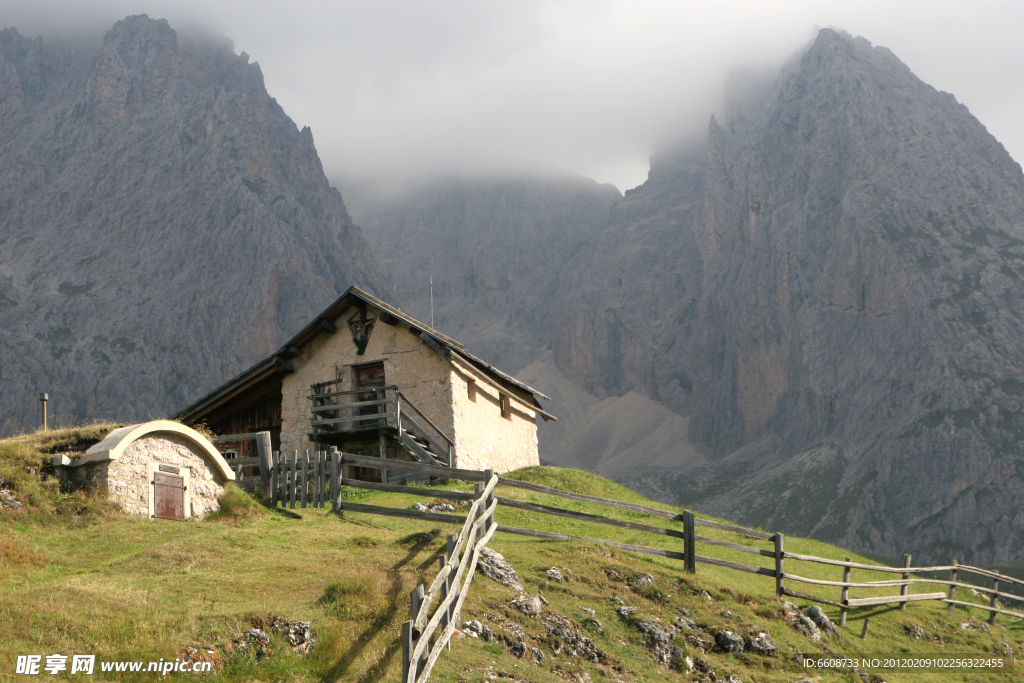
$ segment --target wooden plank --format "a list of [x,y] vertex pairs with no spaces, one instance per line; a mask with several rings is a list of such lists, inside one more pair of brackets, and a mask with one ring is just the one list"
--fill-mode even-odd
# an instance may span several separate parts
[[1003,609],[996,609],[989,606],[973,603],[947,599],[942,600],[951,605],[962,605],[992,612],[995,612],[1020,619],[1024,619],[1024,614],[1019,613]]
[[[911,565],[911,555],[907,554],[904,554],[904,568],[909,568]],[[907,596],[909,587],[907,583],[903,583],[901,587],[901,596]],[[906,611],[906,602],[903,602],[900,606],[901,611]],[[905,573],[901,576],[904,580],[909,579],[909,573]]]
[[834,601],[798,591],[796,591],[783,587],[782,589],[782,595],[804,599],[829,605],[835,607],[843,608],[843,605]]
[[419,511],[353,503],[345,501],[338,501],[339,509],[343,511],[358,512],[388,516],[427,520],[445,523],[462,523],[466,521],[466,516],[424,512]]
[[380,458],[368,456],[361,456],[343,453],[342,458],[343,464],[360,466],[378,469],[386,469],[398,472],[450,479],[458,479],[466,481],[485,481],[485,474],[480,471],[434,466],[391,459],[382,462]]
[[[311,409],[311,412],[315,413],[330,412],[341,409],[354,408],[370,406],[381,406],[394,402],[394,399],[386,399],[376,399],[364,401],[360,401],[338,404],[330,404],[322,406],[318,406]],[[368,390],[364,389],[358,393],[364,393]]]
[[850,607],[854,607],[876,605],[925,600],[943,600],[947,597],[945,592],[932,593],[868,598],[852,599],[848,600],[846,604]]
[[292,459],[289,465],[289,474],[288,487],[289,491],[288,496],[290,500],[289,508],[295,509],[296,500],[297,478],[298,450],[294,450]]
[[446,454],[449,449],[442,446],[408,414],[401,410],[400,404],[398,414],[405,419],[403,424],[415,432],[417,436],[428,442],[428,444],[436,450],[438,454]]
[[331,461],[330,468],[330,475],[329,493],[332,511],[333,512],[337,511],[336,504],[338,494],[340,474],[340,459],[336,447],[331,447],[330,454]]
[[761,556],[775,558],[774,552],[749,547],[725,541],[694,535],[695,542],[699,542],[757,555]]
[[[850,567],[843,567],[843,586],[841,592],[841,603],[847,603],[849,598],[849,587],[851,571],[852,571]],[[847,610],[844,606],[840,611],[840,626],[845,626],[847,619]],[[851,557],[845,557],[845,561],[852,561]]]
[[684,533],[680,531],[619,520],[602,516],[579,512],[502,497],[497,497],[499,504],[505,506],[535,512],[574,519],[581,521],[640,531],[679,538],[685,538]]
[[696,521],[697,526],[702,526],[727,531],[741,535],[768,541],[774,541],[775,535],[769,533],[738,526],[708,520],[698,519]]
[[474,494],[467,492],[458,492],[387,484],[348,479],[341,479],[341,485],[364,489],[407,494],[425,497],[432,497],[451,500],[474,500]]
[[278,472],[280,455],[278,451],[271,452],[270,467],[270,480],[269,497],[272,506],[276,507],[278,499],[278,492],[279,476]]
[[[927,584],[948,585],[952,591],[959,587],[974,590],[980,593],[992,594],[992,589],[975,585],[941,579],[909,579],[905,581],[898,579],[867,582],[848,582],[813,579],[792,574],[786,573],[784,578],[810,584],[828,586],[856,588],[869,588],[900,587],[905,584]],[[998,596],[1011,600],[1023,600],[1022,596],[999,592]]]
[[497,525],[497,531],[519,535],[529,536],[551,540],[578,541],[596,543],[632,552],[676,559],[685,560],[684,553],[669,551],[642,546],[620,543],[601,539],[597,539],[575,536]]
[[687,510],[683,512],[684,520],[684,571],[692,574],[696,573],[695,550],[695,518],[692,511]]
[[300,462],[302,479],[301,500],[301,508],[305,509],[308,503],[309,485],[309,478],[310,464],[309,451],[305,450]]
[[395,413],[391,411],[373,414],[340,418],[335,418],[323,420],[315,420],[310,423],[313,426],[318,426],[342,424],[346,424],[358,422],[368,422],[391,418],[395,418]]
[[[856,569],[864,569],[883,572],[896,573],[901,574],[908,571],[912,573],[947,571],[952,570],[951,566],[897,568],[878,565],[872,565],[853,562],[847,562],[796,553],[786,552],[785,557],[789,559],[814,562],[836,566],[849,567]],[[959,565],[959,569],[964,569],[965,565]]]
[[268,431],[260,431],[256,440],[260,468],[261,488],[262,492],[265,497],[270,497],[271,493],[270,474],[272,458],[272,447],[271,436]]
[[260,464],[260,457],[251,457],[249,458],[234,458],[226,459],[226,461],[231,467],[244,466],[248,466]]
[[245,441],[250,440],[254,440],[258,438],[258,433],[245,433],[243,434],[232,434],[216,436],[209,439],[211,443],[225,443]]
[[[957,565],[957,569],[964,571],[999,580],[999,581],[1011,583],[1024,586],[1024,580],[1019,579],[992,571],[976,567],[965,565]],[[944,569],[950,569],[948,566]]]
[[695,561],[698,563],[707,564],[766,576],[775,577],[776,573],[773,569],[732,562],[724,560],[695,555]]

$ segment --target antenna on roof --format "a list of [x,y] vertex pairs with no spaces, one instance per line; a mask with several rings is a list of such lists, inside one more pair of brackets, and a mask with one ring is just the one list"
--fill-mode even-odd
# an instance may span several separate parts
[[431,273],[430,280],[430,304],[431,328],[434,329],[434,310],[433,287],[433,277]]

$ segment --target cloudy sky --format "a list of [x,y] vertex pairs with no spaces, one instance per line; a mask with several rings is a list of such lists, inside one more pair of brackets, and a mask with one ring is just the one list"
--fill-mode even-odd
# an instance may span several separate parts
[[649,155],[670,138],[701,134],[719,102],[726,75],[734,68],[773,69],[812,37],[815,27],[838,27],[892,49],[924,81],[957,95],[1020,162],[1024,159],[1024,3],[977,0],[973,2],[841,2],[721,0],[663,2],[638,0],[390,1],[149,0],[0,2],[0,23],[31,35],[86,30],[100,34],[128,13],[167,18],[175,28],[202,26],[233,38],[236,52],[246,51],[262,68],[268,89],[299,126],[310,125],[328,176],[397,176],[439,171],[568,170],[628,189],[645,180]]

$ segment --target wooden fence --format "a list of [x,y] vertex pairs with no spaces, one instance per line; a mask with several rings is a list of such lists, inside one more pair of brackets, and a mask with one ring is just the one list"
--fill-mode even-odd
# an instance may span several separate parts
[[[243,477],[242,482],[261,482],[275,504],[322,507],[330,499],[332,511],[366,513],[463,525],[459,535],[450,535],[439,573],[428,591],[419,586],[411,595],[411,618],[403,627],[404,683],[424,683],[441,651],[459,623],[459,613],[475,571],[480,552],[496,531],[544,539],[592,542],[631,552],[653,555],[681,561],[685,572],[696,572],[698,563],[773,578],[777,594],[829,605],[840,609],[840,624],[845,624],[849,609],[898,603],[903,610],[910,601],[939,600],[946,602],[950,611],[958,604],[989,611],[989,623],[995,623],[997,613],[1024,620],[1024,614],[1001,608],[998,599],[1018,600],[1022,598],[999,590],[1000,582],[1024,586],[1024,581],[992,571],[955,563],[948,566],[912,567],[906,555],[903,568],[836,560],[785,551],[785,535],[697,518],[690,510],[679,513],[626,502],[564,491],[559,489],[494,475],[491,471],[468,470],[339,453],[334,449],[311,456],[296,452],[289,458],[271,452],[264,477]],[[499,506],[680,539],[682,548],[674,550],[495,524],[494,511]],[[341,486],[461,501],[473,501],[466,515],[411,510],[341,501]],[[619,519],[496,496],[495,486],[506,486],[598,506],[612,508],[682,523],[683,530]],[[400,473],[409,477],[430,477],[477,482],[473,494],[356,480],[349,475],[352,467],[368,467]],[[819,580],[787,572],[787,560],[834,566],[843,570],[842,581]],[[696,554],[697,543],[771,559],[773,568],[742,563]],[[795,590],[784,584],[788,581],[842,589],[839,601]],[[728,532],[770,546],[763,548],[698,535],[700,527]],[[899,586],[900,595],[850,598],[850,589],[875,589]],[[852,582],[852,570],[901,574],[898,579]],[[989,594],[988,606],[955,599],[957,588]],[[958,581],[963,572],[991,580],[991,588]],[[931,584],[943,586],[943,592],[909,594],[910,585]],[[949,580],[923,575],[949,572]]]

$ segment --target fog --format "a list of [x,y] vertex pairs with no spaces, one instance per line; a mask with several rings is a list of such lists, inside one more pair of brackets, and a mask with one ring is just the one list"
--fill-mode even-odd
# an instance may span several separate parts
[[63,0],[37,0],[23,3],[0,2],[0,23],[46,39],[83,31],[98,36],[125,15],[145,12],[185,32],[199,27],[225,34],[262,66],[268,90],[299,126],[310,125],[328,176],[409,177],[435,172],[573,171],[628,190],[646,179],[649,156],[668,140],[705,133],[709,116],[718,108],[725,79],[733,68],[772,69],[810,40],[816,27],[835,26],[889,48],[925,81],[963,101],[1018,160],[1024,160],[1024,44],[1018,34],[1024,23],[1024,2],[945,3],[724,1],[720,2],[566,1],[520,0],[498,3],[449,0],[429,3],[352,1],[284,3],[261,0],[155,0],[146,3],[123,0],[70,4]]

